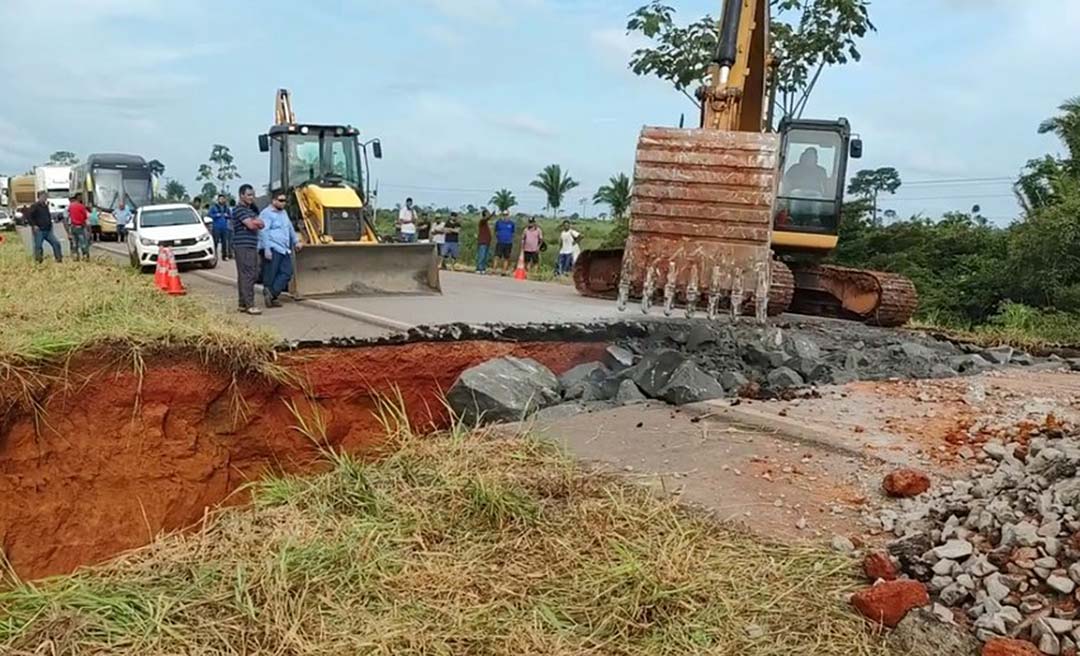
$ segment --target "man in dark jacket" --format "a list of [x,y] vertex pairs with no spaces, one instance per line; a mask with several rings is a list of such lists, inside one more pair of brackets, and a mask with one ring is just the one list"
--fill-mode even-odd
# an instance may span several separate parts
[[42,191],[37,194],[37,200],[29,209],[28,223],[32,229],[33,237],[33,255],[36,262],[41,263],[43,259],[43,247],[46,240],[51,245],[56,262],[62,262],[62,249],[60,243],[53,233],[53,223],[50,208],[49,210],[47,192]]
[[233,211],[231,218],[233,233],[233,256],[236,263],[239,301],[239,311],[257,316],[263,312],[255,306],[254,287],[260,271],[259,247],[259,233],[264,227],[263,221],[259,218],[259,210],[255,204],[255,195],[253,187],[246,183],[239,188],[239,203]]

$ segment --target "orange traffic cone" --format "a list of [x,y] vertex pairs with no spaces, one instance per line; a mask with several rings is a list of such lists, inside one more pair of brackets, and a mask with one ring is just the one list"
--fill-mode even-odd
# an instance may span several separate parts
[[154,280],[155,286],[164,291],[168,286],[168,264],[169,248],[159,247],[159,251],[157,259]]
[[168,285],[165,291],[170,295],[177,296],[186,295],[186,290],[181,281],[175,260],[171,257],[171,250],[168,262]]
[[527,280],[527,273],[525,267],[524,250],[519,255],[517,266],[513,275],[515,280]]

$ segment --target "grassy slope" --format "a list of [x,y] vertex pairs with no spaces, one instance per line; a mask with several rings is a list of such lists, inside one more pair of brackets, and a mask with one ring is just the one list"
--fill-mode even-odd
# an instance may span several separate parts
[[25,364],[62,357],[84,348],[107,345],[138,353],[153,348],[190,348],[217,362],[240,366],[257,364],[265,358],[274,340],[269,334],[254,331],[220,314],[212,312],[190,297],[169,297],[154,287],[150,276],[141,275],[104,259],[87,262],[66,261],[58,265],[50,260],[40,265],[34,264],[16,235],[9,232],[5,243],[0,244],[0,365]]
[[0,649],[3,653],[126,654],[583,654],[726,654],[843,656],[890,653],[849,610],[843,598],[855,586],[851,562],[833,553],[764,543],[650,497],[645,491],[590,474],[543,444],[529,439],[494,439],[461,433],[420,440],[405,437],[396,452],[373,465],[334,455],[332,471],[317,477],[268,479],[255,485],[255,508],[226,510],[200,533],[170,537],[110,565],[36,585],[18,584],[0,595]]

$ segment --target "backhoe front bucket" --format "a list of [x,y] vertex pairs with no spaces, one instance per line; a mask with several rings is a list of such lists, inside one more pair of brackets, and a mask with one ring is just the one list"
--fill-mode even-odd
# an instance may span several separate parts
[[425,295],[441,293],[439,266],[434,244],[332,244],[306,245],[295,257],[295,273],[289,290],[296,297],[345,296]]

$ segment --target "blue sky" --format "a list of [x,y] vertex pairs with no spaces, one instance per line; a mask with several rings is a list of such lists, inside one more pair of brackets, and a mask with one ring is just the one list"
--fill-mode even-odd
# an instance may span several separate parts
[[[6,86],[0,106],[0,172],[20,173],[55,150],[135,152],[165,162],[167,174],[196,191],[195,172],[215,142],[230,145],[245,182],[266,183],[267,161],[257,150],[256,135],[269,127],[275,88],[290,87],[300,121],[348,122],[383,140],[386,157],[375,169],[384,207],[411,195],[425,205],[482,204],[499,187],[513,188],[526,210],[541,210],[544,198],[527,184],[544,165],[558,161],[582,184],[563,205],[573,212],[613,173],[631,172],[636,135],[643,124],[675,124],[684,111],[690,121],[694,110],[684,97],[659,80],[634,77],[625,67],[636,40],[624,35],[625,18],[642,0],[403,0],[393,3],[359,0],[242,2],[238,0],[2,0],[0,24],[10,26],[0,44],[0,77]],[[896,166],[909,185],[882,205],[906,215],[982,206],[985,214],[1004,224],[1018,213],[1007,182],[943,184],[942,180],[1013,177],[1028,158],[1060,150],[1054,138],[1036,135],[1035,128],[1065,98],[1080,92],[1068,82],[1080,78],[1080,2],[1070,0],[876,0],[871,11],[879,30],[863,43],[863,62],[827,71],[809,106],[807,116],[847,116],[866,142],[866,156],[858,167]],[[673,2],[684,19],[719,11],[720,0]]]

